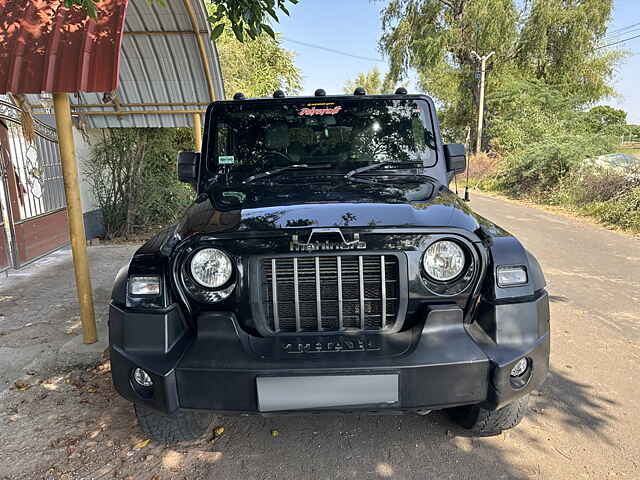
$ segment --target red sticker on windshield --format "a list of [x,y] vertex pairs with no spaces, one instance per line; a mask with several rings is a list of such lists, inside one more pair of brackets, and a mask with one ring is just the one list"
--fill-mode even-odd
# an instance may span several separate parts
[[342,110],[342,106],[336,106],[331,108],[318,108],[314,107],[310,108],[304,108],[299,111],[299,116],[305,116],[328,115],[332,115],[336,114]]

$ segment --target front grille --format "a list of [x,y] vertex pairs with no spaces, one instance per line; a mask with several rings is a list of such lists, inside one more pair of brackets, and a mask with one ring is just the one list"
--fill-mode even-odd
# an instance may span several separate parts
[[399,270],[398,257],[391,255],[352,255],[326,256],[313,256],[269,258],[262,261],[262,297],[267,326],[274,332],[333,331],[346,330],[381,330],[394,324],[397,316],[399,303]]

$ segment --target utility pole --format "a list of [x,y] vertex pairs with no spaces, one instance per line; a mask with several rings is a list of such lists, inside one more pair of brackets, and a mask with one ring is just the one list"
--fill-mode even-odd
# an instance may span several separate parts
[[484,103],[485,71],[486,73],[486,63],[489,58],[494,55],[495,52],[491,52],[487,55],[481,57],[474,51],[470,52],[476,57],[481,64],[480,90],[479,101],[478,126],[477,133],[476,152],[474,153],[479,154],[481,151],[481,145],[483,125]]

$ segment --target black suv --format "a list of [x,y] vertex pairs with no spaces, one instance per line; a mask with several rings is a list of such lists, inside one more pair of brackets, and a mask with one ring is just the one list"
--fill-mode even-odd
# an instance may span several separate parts
[[180,179],[193,185],[198,195],[179,223],[154,237],[139,249],[116,278],[110,310],[110,349],[113,380],[118,393],[133,402],[142,430],[166,444],[195,438],[210,430],[214,413],[262,414],[301,413],[423,413],[446,408],[458,423],[480,434],[492,434],[517,425],[525,413],[529,393],[543,383],[549,366],[549,309],[544,277],[536,259],[512,235],[474,213],[447,185],[467,165],[463,145],[443,144],[432,99],[400,90],[394,95],[367,95],[359,88],[354,95],[326,96],[321,89],[312,97],[286,97],[280,90],[271,98],[249,99],[238,93],[233,100],[215,102],[207,109],[202,153],[181,152],[177,166]]

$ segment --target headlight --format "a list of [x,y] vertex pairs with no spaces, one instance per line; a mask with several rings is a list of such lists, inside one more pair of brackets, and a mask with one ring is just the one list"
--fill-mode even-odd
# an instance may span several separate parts
[[233,271],[233,266],[231,260],[225,253],[220,250],[212,248],[207,248],[199,251],[192,257],[190,269],[193,279],[201,285],[207,288],[218,288],[226,284],[231,279]]
[[446,240],[442,240],[433,243],[427,249],[423,258],[423,267],[428,276],[435,280],[445,282],[453,279],[459,276],[463,271],[466,261],[464,252],[458,244],[452,241]]

